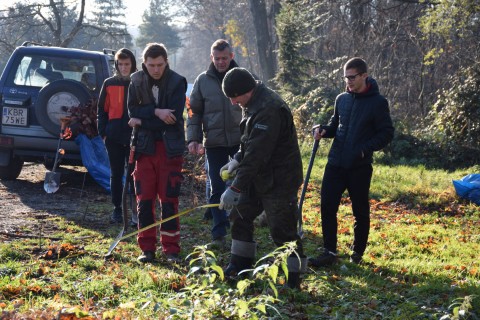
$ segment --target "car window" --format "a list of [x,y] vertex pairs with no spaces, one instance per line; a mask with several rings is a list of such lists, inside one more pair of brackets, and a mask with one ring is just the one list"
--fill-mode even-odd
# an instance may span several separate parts
[[14,82],[16,85],[42,87],[48,83],[56,80],[67,79],[78,81],[83,83],[92,90],[96,88],[95,66],[92,60],[83,59],[34,55],[27,55],[22,57],[16,68]]

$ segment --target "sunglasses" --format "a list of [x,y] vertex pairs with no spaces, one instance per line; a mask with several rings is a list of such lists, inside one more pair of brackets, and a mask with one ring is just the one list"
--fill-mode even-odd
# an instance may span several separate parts
[[359,75],[363,74],[363,72],[361,72],[354,75],[346,76],[342,77],[346,80],[344,81],[351,81],[355,80],[355,78]]

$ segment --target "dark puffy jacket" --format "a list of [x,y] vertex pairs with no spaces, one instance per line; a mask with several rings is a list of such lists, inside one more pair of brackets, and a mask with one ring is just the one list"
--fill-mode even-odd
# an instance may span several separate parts
[[[185,134],[183,113],[185,106],[187,83],[185,78],[167,67],[160,82],[159,99],[158,105],[156,106],[152,91],[152,80],[146,69],[136,72],[131,75],[131,82],[128,93],[128,108],[130,118],[140,118],[142,121],[141,130],[149,130],[153,132],[153,136],[155,140],[163,140],[163,136],[166,131],[172,132],[173,131],[177,132],[178,144],[185,144]],[[176,123],[172,125],[168,125],[157,117],[154,113],[156,108],[175,110]],[[137,151],[142,153],[142,149]]]
[[132,129],[128,125],[129,120],[127,106],[127,99],[128,87],[131,79],[118,76],[108,78],[104,82],[100,94],[97,107],[97,124],[99,135],[103,138],[105,137],[109,140],[125,145],[129,144]]
[[234,156],[240,163],[236,177],[231,185],[242,191],[247,191],[252,184],[256,192],[263,194],[289,195],[297,192],[303,178],[302,162],[298,144],[297,136],[291,112],[287,105],[278,94],[258,81],[252,97],[245,107],[244,116],[240,125],[242,134],[240,151]]
[[390,115],[388,102],[383,96],[379,94],[379,89],[375,80],[369,77],[367,80],[368,91],[364,93],[356,93],[346,92],[338,95],[336,99],[334,113],[329,122],[326,126],[321,127],[327,131],[323,138],[334,138],[328,157],[328,164],[348,169],[367,164],[371,164],[373,160],[373,152],[380,150],[386,146],[393,138],[394,129]]
[[[242,112],[240,107],[232,104],[228,98],[223,94],[221,80],[217,77],[213,63],[211,63],[209,69],[198,76],[194,83],[190,99],[190,109],[188,113],[187,124],[187,142],[195,141],[201,143],[203,142],[203,136],[205,133],[205,139],[204,143],[205,147],[231,147],[240,144],[240,133],[239,124],[242,118]],[[237,66],[237,65],[232,59],[230,69]]]

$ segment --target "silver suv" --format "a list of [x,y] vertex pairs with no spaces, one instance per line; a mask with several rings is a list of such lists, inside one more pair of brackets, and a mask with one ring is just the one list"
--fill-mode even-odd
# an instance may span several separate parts
[[[43,162],[47,167],[51,165],[55,156],[60,132],[60,119],[68,115],[71,107],[84,106],[91,98],[97,98],[104,80],[112,75],[114,59],[114,51],[106,49],[102,52],[98,52],[75,49],[43,46],[27,42],[15,49],[8,61],[0,79],[0,108],[1,112],[0,139],[0,179],[13,180],[19,176],[24,162]],[[74,140],[66,140],[62,144],[65,153],[62,159],[63,163],[81,164],[80,151]]]

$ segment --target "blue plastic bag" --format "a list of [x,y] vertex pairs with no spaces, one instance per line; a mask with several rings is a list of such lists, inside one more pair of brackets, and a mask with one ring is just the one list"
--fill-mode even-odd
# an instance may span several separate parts
[[103,141],[99,135],[91,139],[90,139],[84,134],[80,134],[75,138],[75,142],[79,145],[83,164],[87,169],[89,173],[94,179],[98,183],[110,193],[110,166],[107,152]]
[[478,205],[480,205],[480,174],[471,174],[464,176],[461,180],[452,180],[457,195],[461,197],[469,200],[473,202]]

